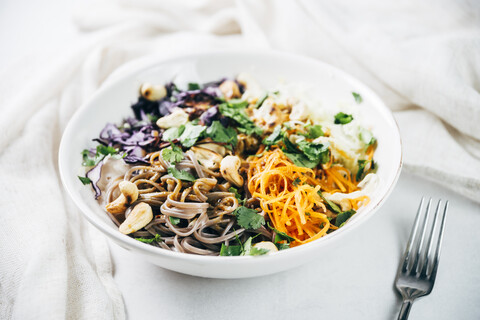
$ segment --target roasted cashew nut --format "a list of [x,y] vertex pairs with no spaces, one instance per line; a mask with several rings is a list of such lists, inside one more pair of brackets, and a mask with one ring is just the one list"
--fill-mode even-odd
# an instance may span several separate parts
[[169,128],[176,127],[181,127],[179,126],[184,125],[188,122],[189,116],[184,110],[180,108],[175,108],[172,113],[163,117],[159,118],[156,123],[159,128],[167,129]]
[[202,148],[210,150],[217,153],[223,157],[227,154],[227,149],[223,146],[217,143],[208,142],[206,143],[198,143],[197,146]]
[[137,186],[133,183],[129,181],[123,181],[119,183],[119,187],[121,194],[117,199],[110,203],[106,205],[106,209],[109,213],[116,214],[125,212],[128,206],[134,202],[138,199],[138,190]]
[[268,250],[269,253],[273,252],[277,252],[278,250],[278,249],[274,243],[269,241],[264,241],[257,243],[252,246],[259,249],[264,249]]
[[141,202],[135,206],[126,219],[119,227],[119,231],[124,234],[129,234],[137,231],[141,229],[151,222],[153,218],[153,212],[151,207],[148,203]]
[[197,147],[193,146],[195,147],[191,147],[192,152],[194,153],[198,162],[202,165],[208,169],[213,170],[218,169],[222,160],[223,159],[221,155],[213,151],[206,148],[201,147]]
[[166,88],[162,85],[153,85],[149,83],[144,83],[140,88],[140,94],[146,99],[150,101],[156,101],[161,99],[165,97],[167,94]]
[[236,148],[236,152],[241,153],[245,151],[254,153],[258,148],[259,143],[257,139],[249,135],[247,135],[243,133],[242,133],[237,136],[238,138],[237,146]]
[[242,176],[238,173],[241,165],[241,161],[239,157],[235,156],[226,156],[221,162],[220,167],[220,171],[222,175],[225,179],[238,187],[242,186],[244,181]]
[[231,80],[226,80],[220,84],[219,87],[220,90],[226,99],[230,99],[240,97],[241,95],[239,88],[236,82]]
[[343,199],[339,201],[338,202],[339,206],[340,205],[342,211],[347,211],[351,209],[352,209],[350,201],[347,199]]

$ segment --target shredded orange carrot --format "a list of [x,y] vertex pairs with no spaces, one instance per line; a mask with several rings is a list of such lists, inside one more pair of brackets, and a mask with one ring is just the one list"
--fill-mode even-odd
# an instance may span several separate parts
[[375,150],[374,145],[371,145],[367,148],[366,153],[368,157],[368,160],[372,160],[373,158],[374,152]]
[[356,210],[362,206],[364,206],[368,204],[370,200],[371,199],[367,196],[360,196],[360,197],[353,199],[350,200],[350,202],[352,206],[353,209]]
[[351,157],[346,153],[342,150],[340,149],[336,149],[336,150],[343,158],[347,159],[351,159],[353,157]]
[[[264,151],[262,156],[249,157],[248,180],[248,189],[252,196],[259,199],[261,208],[267,215],[275,228],[295,239],[290,246],[295,246],[309,242],[326,235],[328,230],[335,230],[339,228],[332,225],[327,217],[325,204],[319,194],[319,190],[331,193],[340,192],[349,193],[359,190],[357,183],[348,170],[340,165],[334,165],[330,162],[321,169],[311,169],[294,165],[283,153],[280,149]],[[363,205],[367,204],[369,200],[368,196],[363,196],[350,200],[351,207],[356,210]]]
[[356,183],[352,182],[350,175],[350,174],[347,169],[338,165],[335,165],[325,170],[326,174],[332,176],[332,179],[343,193],[350,193],[354,191],[358,190]]
[[[313,169],[295,166],[283,153],[279,148],[265,153],[262,157],[250,161],[248,172],[248,188],[253,197],[259,198],[261,207],[268,216],[276,229],[287,234],[295,239],[291,246],[299,245],[319,238],[326,234],[331,225],[325,214],[326,209],[318,192],[321,188],[325,190],[332,190],[336,189],[330,181],[323,181],[316,178]],[[333,182],[341,184],[344,178]]]

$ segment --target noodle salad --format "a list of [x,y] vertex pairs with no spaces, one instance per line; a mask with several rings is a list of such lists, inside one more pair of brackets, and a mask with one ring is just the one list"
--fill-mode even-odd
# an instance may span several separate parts
[[223,79],[205,84],[189,83],[179,87],[175,83],[155,84],[144,83],[141,87],[138,101],[132,105],[133,115],[116,124],[108,123],[96,139],[97,147],[82,151],[84,173],[79,178],[82,183],[93,188],[97,200],[121,232],[139,241],[165,249],[192,254],[229,256],[262,255],[304,244],[320,238],[342,227],[363,206],[367,204],[377,184],[376,165],[373,158],[377,142],[371,131],[361,125],[359,110],[363,101],[358,93],[352,92],[341,105],[325,107],[310,97],[307,90],[294,84],[280,84],[273,90],[264,90],[249,74],[240,74],[234,79]]

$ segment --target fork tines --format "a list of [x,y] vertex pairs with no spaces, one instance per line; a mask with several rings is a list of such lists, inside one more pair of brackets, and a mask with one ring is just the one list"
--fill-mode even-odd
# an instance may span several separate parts
[[[422,198],[416,217],[414,225],[410,237],[405,254],[404,263],[402,267],[402,271],[408,273],[413,273],[419,276],[435,277],[441,249],[441,245],[445,223],[445,219],[449,203],[447,200],[442,207],[442,200],[438,201],[433,221],[429,221],[432,203],[432,198],[428,201],[425,215],[422,217],[424,202],[424,198]],[[427,228],[430,224],[430,229],[427,235]],[[432,250],[436,251],[432,257]],[[440,227],[437,226],[440,220]]]
[[432,199],[429,200],[424,211],[424,198],[422,198],[408,243],[407,248],[403,256],[403,260],[398,270],[395,282],[396,287],[402,295],[403,302],[398,319],[403,320],[407,319],[411,307],[414,300],[419,297],[427,295],[432,291],[434,284],[438,267],[446,215],[449,203],[447,200],[444,205],[439,199],[433,219],[429,220],[432,203]]

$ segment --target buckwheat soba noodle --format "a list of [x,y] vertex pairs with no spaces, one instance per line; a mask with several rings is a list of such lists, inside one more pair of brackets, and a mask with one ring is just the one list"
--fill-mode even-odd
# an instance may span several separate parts
[[308,243],[340,228],[363,206],[367,204],[377,182],[373,157],[376,146],[376,140],[369,129],[361,125],[354,107],[363,101],[358,93],[352,93],[350,105],[339,108],[327,108],[320,114],[313,112],[318,105],[315,101],[303,96],[297,85],[281,85],[273,90],[263,90],[248,74],[239,74],[236,79],[225,79],[205,84],[189,83],[184,90],[171,83],[161,85],[143,84],[140,89],[140,98],[132,106],[134,117],[129,117],[119,124],[108,123],[95,140],[99,145],[81,152],[86,174],[78,178],[84,183],[92,186],[96,198],[122,233],[142,242],[167,250],[202,255],[240,256],[245,255],[262,255]]

